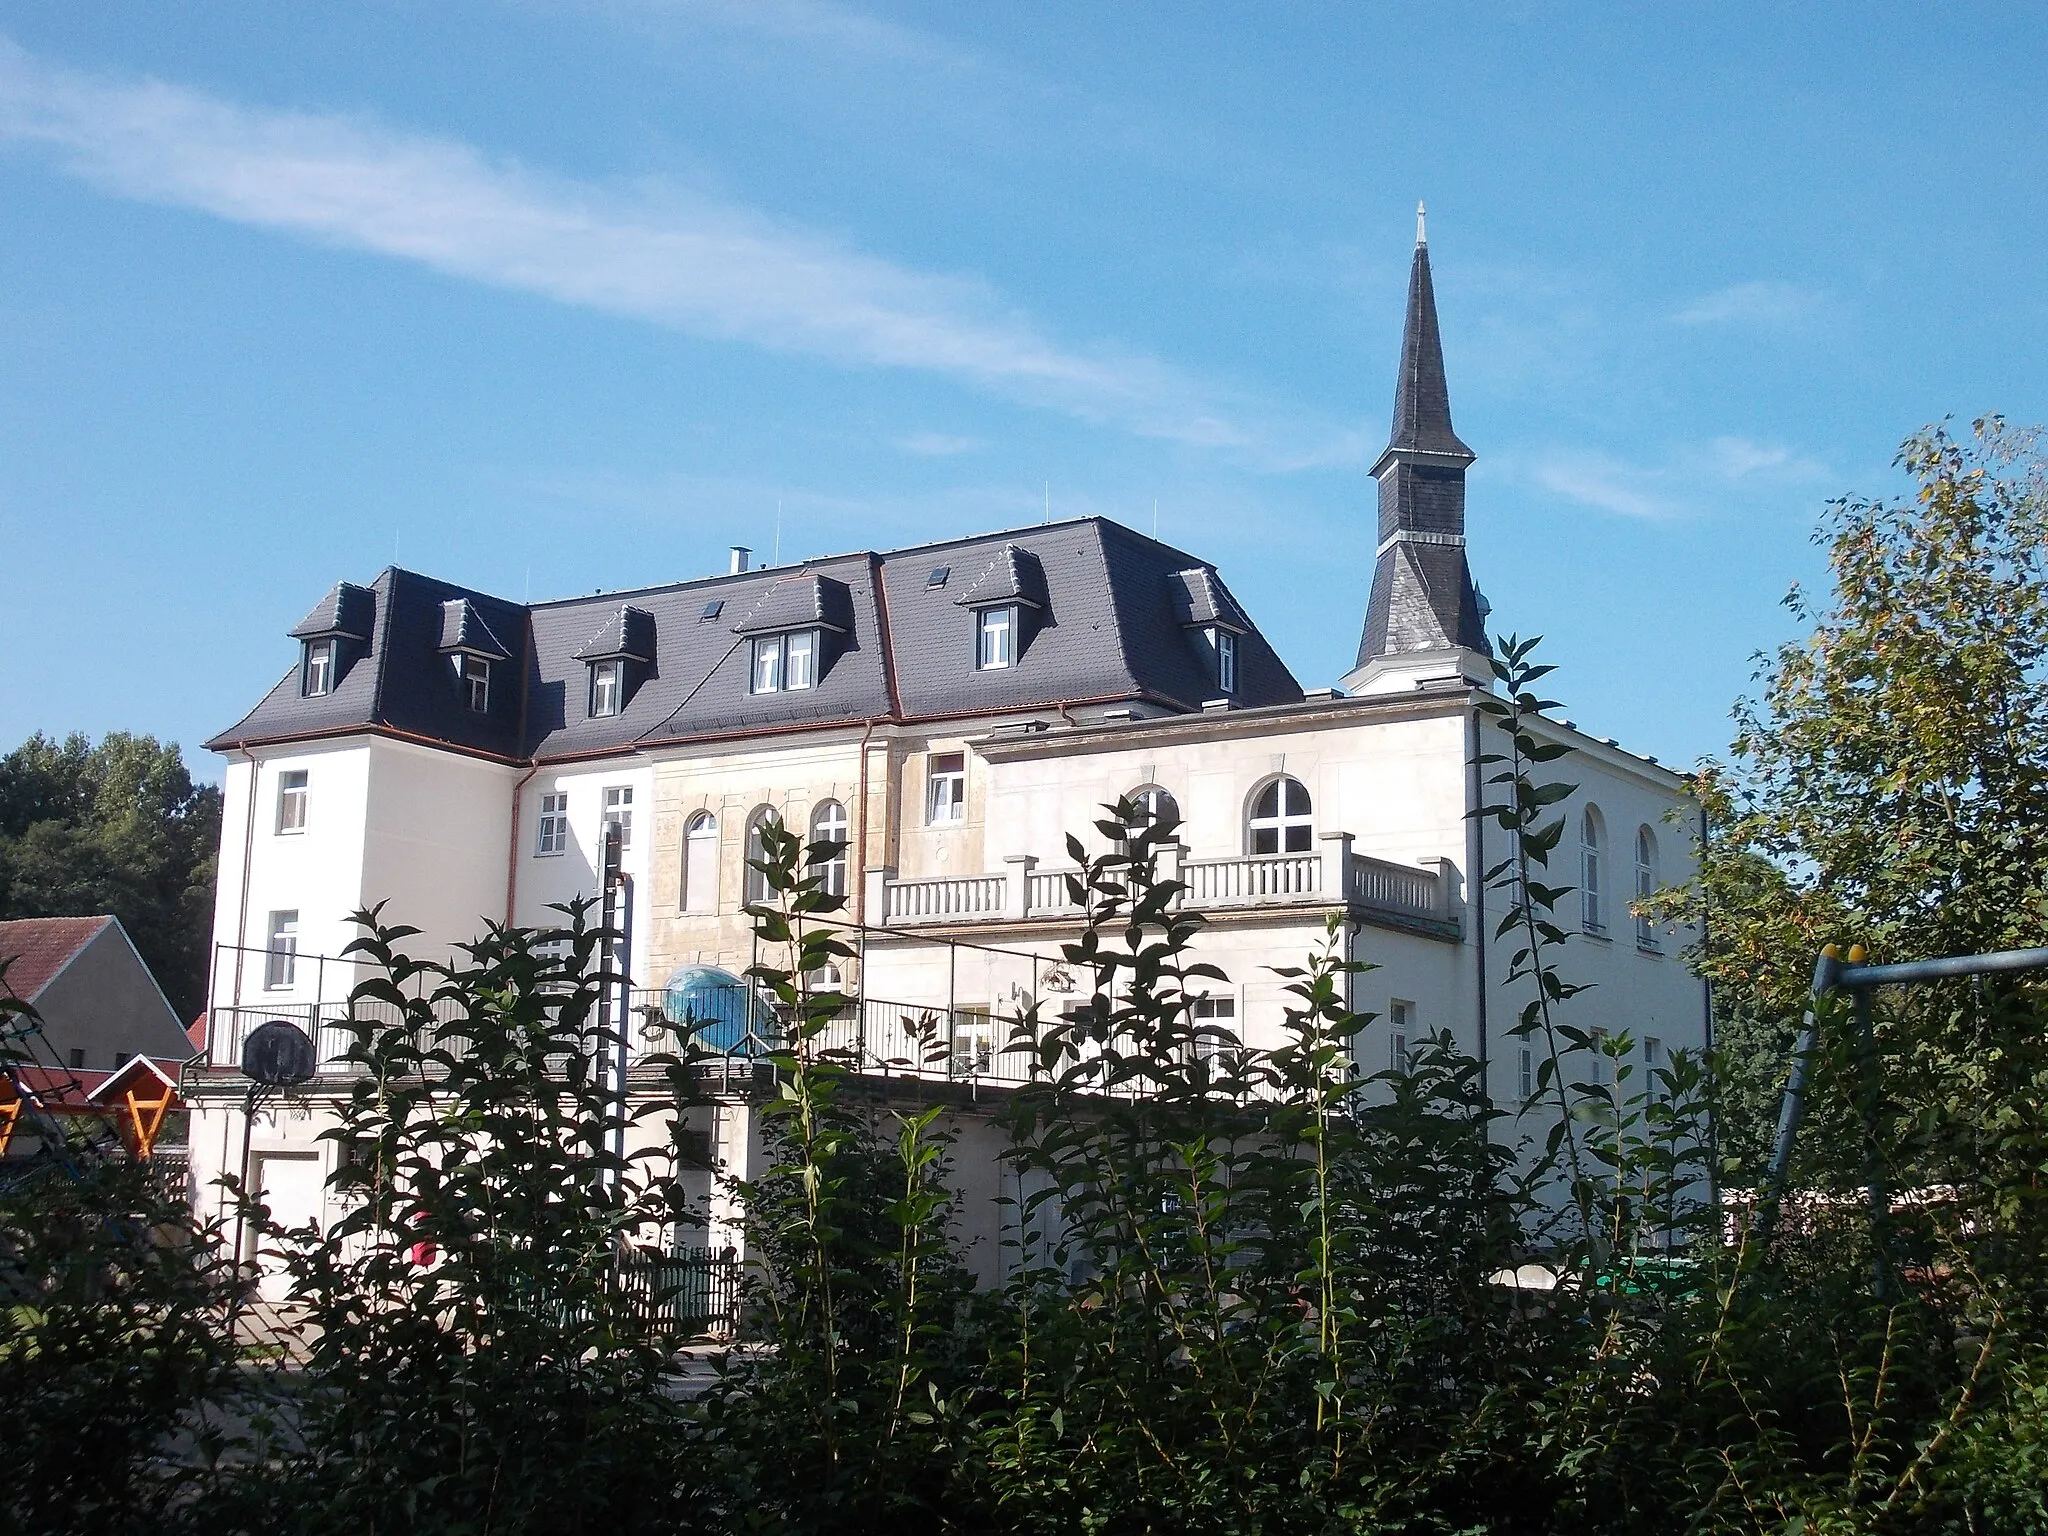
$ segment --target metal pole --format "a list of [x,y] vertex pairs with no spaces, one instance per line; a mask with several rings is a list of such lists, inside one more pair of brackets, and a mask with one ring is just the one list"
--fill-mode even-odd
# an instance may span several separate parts
[[1881,1302],[1889,1293],[1888,1234],[1889,1203],[1883,1172],[1880,1139],[1880,1081],[1874,1036],[1871,987],[1857,987],[1851,994],[1857,1039],[1861,1117],[1863,1122],[1865,1174],[1873,1256],[1874,1293]]
[[613,1150],[619,1166],[617,1176],[623,1185],[626,1123],[628,1112],[628,1076],[631,1018],[631,977],[634,885],[630,876],[620,871],[616,877],[622,905],[620,948],[622,952],[619,982],[620,1000],[619,1017],[620,1024],[616,1046],[616,1084],[618,1121],[614,1129]]
[[1836,946],[1827,945],[1816,960],[1810,991],[1810,999],[1795,1046],[1767,1178],[1764,1202],[1759,1212],[1757,1234],[1767,1244],[1774,1231],[1781,1199],[1801,1118],[1818,1036],[1818,1009],[1820,997],[1833,986],[1842,966]]
[[230,1294],[227,1321],[228,1338],[232,1342],[243,1291],[243,1254],[245,1218],[250,1195],[249,1184],[253,1119],[261,1092],[261,1085],[252,1082],[245,1097],[244,1116],[244,1131],[240,1161],[240,1197],[237,1203],[234,1243],[232,1248],[234,1281]]

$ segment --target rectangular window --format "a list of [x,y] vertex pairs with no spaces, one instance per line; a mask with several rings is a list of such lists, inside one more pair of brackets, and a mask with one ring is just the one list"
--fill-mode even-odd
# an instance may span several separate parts
[[281,834],[303,832],[306,826],[308,803],[308,773],[305,769],[280,772],[276,824],[276,831]]
[[631,847],[633,789],[629,786],[616,786],[605,789],[603,800],[603,822],[605,826],[618,825],[620,846],[623,851]]
[[332,691],[335,679],[336,642],[332,639],[311,641],[307,646],[302,694],[308,697],[325,696]]
[[567,796],[565,792],[545,794],[541,796],[536,852],[540,857],[564,854],[568,844],[568,825]]
[[621,663],[615,660],[597,662],[592,668],[589,713],[594,719],[616,716],[621,708]]
[[785,636],[784,677],[784,688],[791,691],[809,689],[814,685],[817,638],[817,631],[801,631]]
[[459,658],[464,694],[469,711],[486,714],[489,710],[490,660],[479,656],[463,655]]
[[1519,1096],[1526,1103],[1534,1096],[1534,1054],[1532,1049],[1526,1046],[1519,1049],[1518,1056],[1518,1082]]
[[1665,1083],[1661,1075],[1665,1066],[1661,1042],[1657,1037],[1645,1037],[1642,1044],[1642,1051],[1644,1070],[1644,1088],[1652,1102],[1661,1103],[1666,1101]]
[[1226,694],[1235,693],[1237,685],[1237,636],[1228,630],[1216,629],[1215,634],[1215,648],[1217,668],[1217,680],[1220,691]]
[[932,754],[929,760],[927,808],[927,822],[931,825],[959,824],[965,820],[965,755],[961,752]]
[[1195,1044],[1196,1054],[1200,1059],[1209,1060],[1241,1043],[1237,1030],[1236,998],[1227,996],[1204,996],[1196,999],[1192,1011],[1192,1018],[1199,1032]]
[[954,1010],[952,1050],[955,1071],[972,1075],[988,1073],[993,1069],[996,1046],[996,1033],[991,1009],[977,1007],[965,1007]]
[[779,636],[758,637],[753,641],[752,676],[751,691],[758,695],[782,691],[783,663],[783,637]]
[[978,616],[979,637],[977,667],[981,670],[1007,669],[1014,663],[1018,610],[1010,607],[982,609]]
[[1391,1028],[1389,1062],[1390,1069],[1399,1073],[1406,1073],[1412,1070],[1411,1042],[1415,1019],[1415,1006],[1411,1001],[1391,1000],[1389,1006],[1389,1020]]
[[299,912],[295,909],[274,911],[269,914],[265,986],[270,989],[290,988],[294,983],[298,936]]

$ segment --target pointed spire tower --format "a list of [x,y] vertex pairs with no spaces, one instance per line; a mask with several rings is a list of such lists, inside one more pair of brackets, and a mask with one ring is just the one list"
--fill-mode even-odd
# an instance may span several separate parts
[[1405,690],[1426,679],[1461,674],[1476,681],[1488,680],[1485,604],[1471,580],[1465,553],[1465,471],[1476,457],[1453,430],[1422,208],[1420,204],[1390,442],[1371,470],[1378,483],[1378,539],[1374,577],[1356,663],[1343,685],[1352,694]]

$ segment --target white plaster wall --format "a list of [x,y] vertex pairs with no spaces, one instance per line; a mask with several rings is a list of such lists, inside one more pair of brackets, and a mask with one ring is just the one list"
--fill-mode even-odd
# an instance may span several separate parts
[[504,918],[511,790],[518,775],[504,765],[406,743],[376,740],[370,748],[359,901],[365,908],[383,902],[382,922],[411,925],[422,931],[407,944],[415,955],[447,958],[455,944],[476,938],[487,920]]
[[[631,836],[622,854],[622,868],[631,879],[634,903],[632,972],[639,986],[646,983],[654,912],[651,871],[655,868],[658,818],[654,769],[643,760],[633,760],[544,769],[525,782],[519,793],[520,824],[515,847],[507,849],[515,863],[514,921],[523,926],[547,928],[568,920],[550,907],[581,897],[600,898],[604,798],[606,789],[620,786],[633,790]],[[537,850],[543,796],[556,793],[568,795],[569,839],[563,853],[543,856]],[[504,864],[500,861],[496,916],[504,912]],[[599,921],[599,909],[593,908],[588,921]]]
[[[246,946],[239,968],[232,949],[216,949],[213,994],[215,1006],[344,1000],[357,978],[354,964],[319,962],[314,956],[336,957],[356,935],[346,918],[361,902],[371,748],[359,740],[305,744],[258,753],[253,763],[231,759],[224,789],[224,812],[214,937],[217,946]],[[291,986],[267,989],[263,951],[272,911],[297,910],[299,962]],[[278,832],[279,775],[294,769],[307,772],[307,816],[303,832]]]

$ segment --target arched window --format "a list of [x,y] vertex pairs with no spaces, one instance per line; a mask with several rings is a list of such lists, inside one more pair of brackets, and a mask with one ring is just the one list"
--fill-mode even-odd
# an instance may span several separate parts
[[1605,933],[1604,883],[1602,822],[1598,808],[1589,805],[1582,814],[1580,826],[1581,856],[1582,927],[1584,932],[1597,935]]
[[1266,785],[1255,798],[1248,824],[1249,850],[1253,855],[1307,852],[1313,847],[1313,832],[1310,797],[1304,785],[1292,778],[1283,776]]
[[[1654,831],[1647,824],[1639,826],[1636,836],[1636,868],[1635,893],[1639,908],[1655,894],[1659,884],[1657,869],[1657,845]],[[1642,911],[1638,911],[1635,918],[1636,940],[1640,949],[1654,951],[1660,947],[1654,921]]]
[[1176,800],[1167,790],[1155,785],[1148,785],[1133,792],[1128,798],[1139,811],[1147,825],[1156,826],[1163,822],[1179,823],[1179,812]]
[[692,913],[715,913],[717,909],[719,831],[716,817],[708,811],[700,811],[688,819],[685,830],[682,881],[681,910]]
[[755,809],[748,818],[745,848],[746,866],[744,888],[747,904],[767,903],[771,897],[767,876],[760,866],[766,859],[764,832],[769,825],[781,826],[780,816],[772,806],[763,805]]
[[829,799],[820,803],[813,812],[811,827],[811,843],[831,843],[837,850],[835,855],[826,862],[814,866],[813,871],[821,880],[823,890],[830,895],[843,896],[847,893],[849,824],[846,808],[838,801]]

